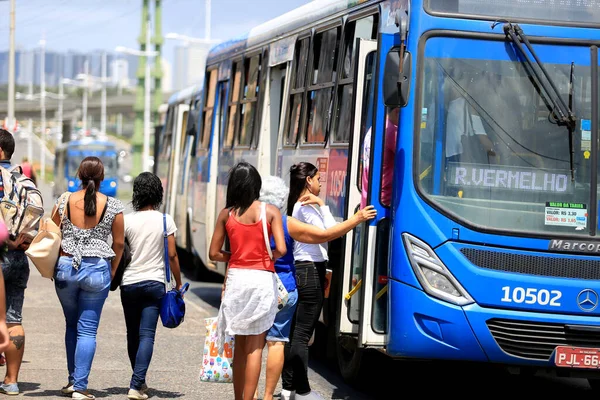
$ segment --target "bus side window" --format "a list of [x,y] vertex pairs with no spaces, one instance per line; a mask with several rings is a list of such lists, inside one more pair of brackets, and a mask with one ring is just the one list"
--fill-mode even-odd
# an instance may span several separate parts
[[212,126],[212,118],[214,110],[215,96],[215,92],[217,81],[218,69],[209,70],[205,87],[206,95],[203,113],[203,124],[201,140],[197,142],[203,149],[207,149],[209,145]]
[[348,143],[353,127],[352,115],[353,101],[353,89],[356,51],[356,40],[360,38],[365,39],[375,39],[377,36],[377,15],[372,15],[367,17],[346,23],[343,46],[343,64],[340,79],[338,83],[337,100],[337,108],[334,123],[332,129],[332,136],[335,143]]
[[176,105],[172,106],[169,109],[165,126],[165,130],[161,140],[160,150],[159,154],[164,157],[169,155],[171,151],[171,141],[173,129],[173,125],[175,122],[176,118],[175,114],[176,110]]
[[224,146],[228,148],[232,147],[236,133],[236,126],[237,128],[236,119],[238,114],[239,107],[242,66],[242,62],[240,61],[234,63],[232,76],[233,82],[230,98],[229,106],[228,119],[226,128],[225,141]]
[[333,109],[333,96],[335,83],[337,76],[337,61],[340,38],[341,27],[337,27],[317,34],[316,33],[313,45],[311,76],[311,86],[308,87],[307,105],[308,117],[308,126],[305,135],[305,143],[324,143],[326,137],[330,126],[330,120]]
[[260,54],[244,60],[244,78],[243,89],[239,122],[240,123],[238,145],[243,146],[250,146],[254,129],[258,96],[260,67]]
[[297,142],[299,132],[303,129],[301,127],[304,108],[304,90],[306,82],[306,73],[309,50],[310,38],[306,38],[298,41],[296,45],[294,63],[294,67],[291,80],[292,84],[288,106],[286,113],[286,123],[284,133],[284,146],[295,146]]

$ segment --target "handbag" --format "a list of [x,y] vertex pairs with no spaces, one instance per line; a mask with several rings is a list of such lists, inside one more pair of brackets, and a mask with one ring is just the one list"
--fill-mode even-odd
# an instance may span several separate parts
[[225,340],[223,353],[219,355],[217,344],[218,335],[217,330],[217,317],[205,319],[206,332],[202,364],[200,374],[200,382],[233,383],[233,373],[232,369],[235,337],[227,335]]
[[57,204],[55,211],[50,218],[44,218],[40,221],[38,232],[30,244],[25,253],[38,270],[42,277],[51,279],[54,277],[55,267],[59,258],[62,236],[61,227],[64,219],[65,213],[63,212],[58,226],[54,223],[53,218],[56,212],[59,212],[60,203],[69,201],[70,193],[65,193],[60,198]]
[[[278,298],[278,302],[277,306],[279,310],[283,309],[288,302],[289,294],[287,290],[283,284],[277,273],[275,273],[277,284]],[[271,260],[273,259],[273,256],[270,244],[266,222],[266,205],[263,201],[261,204],[261,216],[263,232],[263,236],[268,253]]]
[[120,262],[115,273],[115,275],[111,282],[110,290],[115,291],[121,284],[124,272],[130,263],[132,258],[131,253],[129,242],[125,238],[123,254],[121,258]]
[[165,259],[165,288],[166,292],[161,301],[160,312],[161,321],[164,327],[169,328],[175,328],[183,322],[185,315],[185,303],[183,297],[189,287],[189,283],[187,283],[179,290],[175,288],[169,289],[171,281],[171,274],[168,251],[168,236],[166,222],[166,214],[163,214],[164,257]]

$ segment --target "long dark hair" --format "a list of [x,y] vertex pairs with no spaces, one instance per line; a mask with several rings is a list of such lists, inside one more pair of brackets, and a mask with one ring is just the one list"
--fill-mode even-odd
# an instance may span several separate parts
[[84,211],[87,216],[96,216],[96,193],[99,188],[101,182],[104,178],[104,167],[102,161],[97,157],[91,156],[83,159],[78,170],[78,176],[82,183],[82,187],[85,189],[84,202]]
[[239,215],[243,215],[252,204],[255,201],[259,199],[262,182],[260,175],[254,166],[246,162],[240,162],[230,170],[226,198],[226,207],[237,211]]
[[310,163],[306,162],[302,162],[293,165],[290,169],[290,188],[287,206],[287,215],[291,217],[294,206],[300,197],[301,194],[306,187],[307,183],[306,181],[308,177],[314,178],[318,171],[317,167]]
[[134,179],[133,186],[132,204],[134,211],[138,211],[150,205],[155,210],[159,209],[163,200],[163,188],[161,180],[155,174],[148,172],[143,172]]

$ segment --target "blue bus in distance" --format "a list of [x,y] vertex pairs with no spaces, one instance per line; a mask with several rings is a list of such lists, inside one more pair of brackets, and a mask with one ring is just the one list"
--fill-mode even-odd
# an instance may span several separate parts
[[78,169],[80,164],[83,159],[89,156],[95,156],[101,159],[104,166],[105,173],[104,180],[101,182],[99,191],[107,196],[116,197],[117,193],[119,177],[118,174],[118,151],[115,143],[104,139],[85,138],[77,140],[71,141],[60,146],[56,149],[55,162],[55,176],[53,192],[55,197],[66,191],[74,192],[81,189],[81,182],[77,176]]

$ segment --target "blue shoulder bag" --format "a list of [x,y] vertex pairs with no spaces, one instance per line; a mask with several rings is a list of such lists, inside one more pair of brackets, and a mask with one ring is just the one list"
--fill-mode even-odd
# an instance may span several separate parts
[[185,304],[183,296],[189,287],[189,283],[184,284],[181,290],[174,288],[169,289],[171,278],[171,274],[168,249],[168,236],[166,222],[166,214],[163,214],[163,225],[164,247],[166,292],[162,300],[160,310],[160,315],[163,326],[167,328],[175,328],[183,322],[185,314]]

